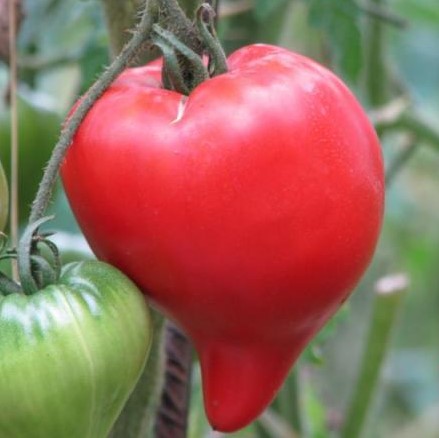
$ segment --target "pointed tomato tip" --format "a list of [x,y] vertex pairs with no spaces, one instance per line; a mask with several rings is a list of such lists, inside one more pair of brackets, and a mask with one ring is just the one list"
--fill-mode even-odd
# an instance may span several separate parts
[[258,417],[261,412],[251,412],[245,411],[244,413],[240,407],[230,407],[226,409],[212,409],[206,406],[208,420],[214,432],[215,431],[225,433],[232,433],[240,430],[249,425],[252,421]]
[[296,356],[284,348],[276,348],[271,345],[265,348],[259,345],[246,346],[215,344],[199,348],[203,383],[204,400],[207,417],[213,429],[222,432],[231,433],[243,428],[257,418],[270,403],[284,380]]

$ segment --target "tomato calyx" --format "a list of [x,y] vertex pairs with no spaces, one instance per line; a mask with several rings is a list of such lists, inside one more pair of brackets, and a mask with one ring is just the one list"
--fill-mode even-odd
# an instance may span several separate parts
[[[27,295],[31,295],[51,284],[57,283],[61,274],[61,263],[57,246],[47,238],[53,233],[48,232],[42,233],[39,232],[39,227],[54,217],[48,216],[40,219],[31,224],[26,228],[20,241],[17,250],[7,250],[0,258],[0,260],[9,259],[17,259],[19,277],[21,285],[8,277],[4,273],[0,272],[0,293],[3,295],[9,295],[13,293],[23,293]],[[41,245],[44,245],[49,251],[48,257],[41,249]],[[1,249],[4,249],[4,243]]]
[[[60,277],[61,267],[59,252],[55,244],[47,239],[52,233],[39,233],[39,227],[54,217],[48,216],[40,219],[29,225],[26,229],[19,243],[17,257],[19,274],[24,293],[30,295],[50,284],[56,283]],[[39,246],[40,244],[44,244],[50,251],[52,258],[52,263],[42,255]]]
[[216,75],[227,72],[227,63],[225,54],[218,39],[213,25],[215,12],[209,4],[204,3],[197,9],[195,21],[196,26],[203,48],[202,52],[206,53],[208,58],[207,67],[203,58],[197,52],[177,38],[177,36],[172,32],[163,28],[157,23],[153,25],[152,32],[152,42],[161,50],[164,60],[164,67],[162,70],[162,81],[164,88],[176,91],[181,93],[187,95],[202,82]]
[[188,95],[195,87],[208,78],[208,72],[201,59],[198,54],[175,37],[173,33],[164,29],[159,24],[153,24],[153,30],[154,34],[153,39],[154,44],[161,50],[164,60],[164,67],[162,71],[162,82],[164,87],[168,89],[177,91],[183,94]]
[[228,72],[227,59],[225,53],[221,45],[216,33],[214,24],[215,12],[209,3],[204,3],[196,10],[196,26],[198,31],[209,54],[208,70],[210,78],[211,77]]

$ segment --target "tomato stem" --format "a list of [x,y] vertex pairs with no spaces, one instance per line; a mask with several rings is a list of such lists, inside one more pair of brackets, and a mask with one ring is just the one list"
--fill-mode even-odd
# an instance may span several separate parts
[[[39,276],[43,276],[42,271],[35,272],[35,265],[37,253],[36,242],[35,237],[40,226],[49,220],[53,218],[53,216],[41,218],[30,225],[26,228],[18,245],[18,269],[22,287],[25,294],[30,295],[38,291],[42,285]],[[44,270],[47,266],[38,259],[37,265]]]
[[165,88],[177,91],[183,94],[188,95],[195,88],[204,81],[210,77],[227,72],[227,60],[223,49],[216,35],[214,28],[214,23],[215,11],[209,3],[204,3],[197,9],[195,22],[202,48],[209,54],[209,61],[207,69],[196,44],[194,48],[183,40],[179,38],[178,34],[164,28],[158,24],[153,24],[153,42],[162,52],[164,59],[164,67],[162,73],[162,83]]
[[171,32],[181,42],[195,52],[201,55],[203,48],[202,43],[199,37],[197,30],[191,21],[186,15],[180,6],[180,3],[176,0],[154,0],[159,6],[158,16],[156,22],[158,24],[163,28]]
[[174,51],[168,44],[159,37],[157,37],[154,42],[156,46],[160,49],[165,60],[165,64],[162,70],[162,83],[164,88],[178,91],[185,95],[189,94],[190,90],[186,85],[180,70],[176,53]]
[[157,24],[153,24],[153,29],[154,35],[153,40],[156,45],[162,50],[165,61],[165,65],[163,69],[164,74],[171,82],[172,89],[184,94],[188,94],[198,85],[209,77],[207,70],[200,56],[194,51],[182,42],[171,32],[164,29]]
[[[226,56],[217,36],[214,25],[215,11],[209,3],[203,3],[198,9],[196,13],[196,22],[197,28],[210,55],[209,58],[209,73],[213,76],[228,72]],[[205,16],[207,15],[208,25],[205,20]]]

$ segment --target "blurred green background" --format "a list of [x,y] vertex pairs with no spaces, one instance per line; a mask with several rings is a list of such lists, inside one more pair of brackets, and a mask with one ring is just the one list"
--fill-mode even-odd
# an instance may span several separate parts
[[[364,354],[367,333],[370,329],[377,280],[395,273],[403,273],[410,282],[398,308],[395,325],[363,431],[362,438],[439,438],[439,5],[438,0],[223,0],[220,4],[219,34],[227,53],[245,44],[255,42],[275,43],[300,52],[327,65],[344,79],[370,113],[380,134],[389,178],[384,228],[374,261],[354,295],[303,356],[278,398],[260,420],[242,432],[229,435],[239,437],[338,437],[351,403],[361,365],[373,359]],[[28,0],[23,2],[25,15],[18,38],[20,173],[20,216],[24,224],[44,165],[57,139],[61,122],[72,103],[97,77],[110,60],[108,35],[100,0]],[[59,186],[51,208],[56,214],[56,222],[52,226],[61,231],[57,238],[67,258],[90,257]],[[191,405],[189,437],[194,438],[223,436],[209,430],[203,411],[199,372],[195,366]],[[0,98],[0,159],[9,173],[10,115],[6,97]],[[0,64],[0,93],[5,96],[8,88],[8,65],[4,59]]]

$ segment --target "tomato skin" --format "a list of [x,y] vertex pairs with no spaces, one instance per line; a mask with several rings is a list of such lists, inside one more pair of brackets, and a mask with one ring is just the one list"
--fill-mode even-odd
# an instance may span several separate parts
[[177,321],[191,336],[200,356],[207,414],[214,429],[228,432],[241,428],[254,419],[271,401],[297,356],[355,286],[373,256],[381,225],[384,199],[383,165],[378,138],[359,104],[343,83],[325,68],[306,58],[275,46],[255,45],[238,50],[228,60],[229,72],[202,83],[188,97],[160,88],[158,64],[125,71],[94,106],[78,131],[62,168],[62,178],[71,206],[88,241],[98,257],[116,266],[133,279],[167,315]]
[[49,286],[30,296],[16,293],[5,296],[0,295],[0,437],[21,438],[105,438],[136,383],[144,366],[151,342],[151,325],[144,297],[130,280],[112,267],[100,262],[89,261],[67,264],[58,284]]

